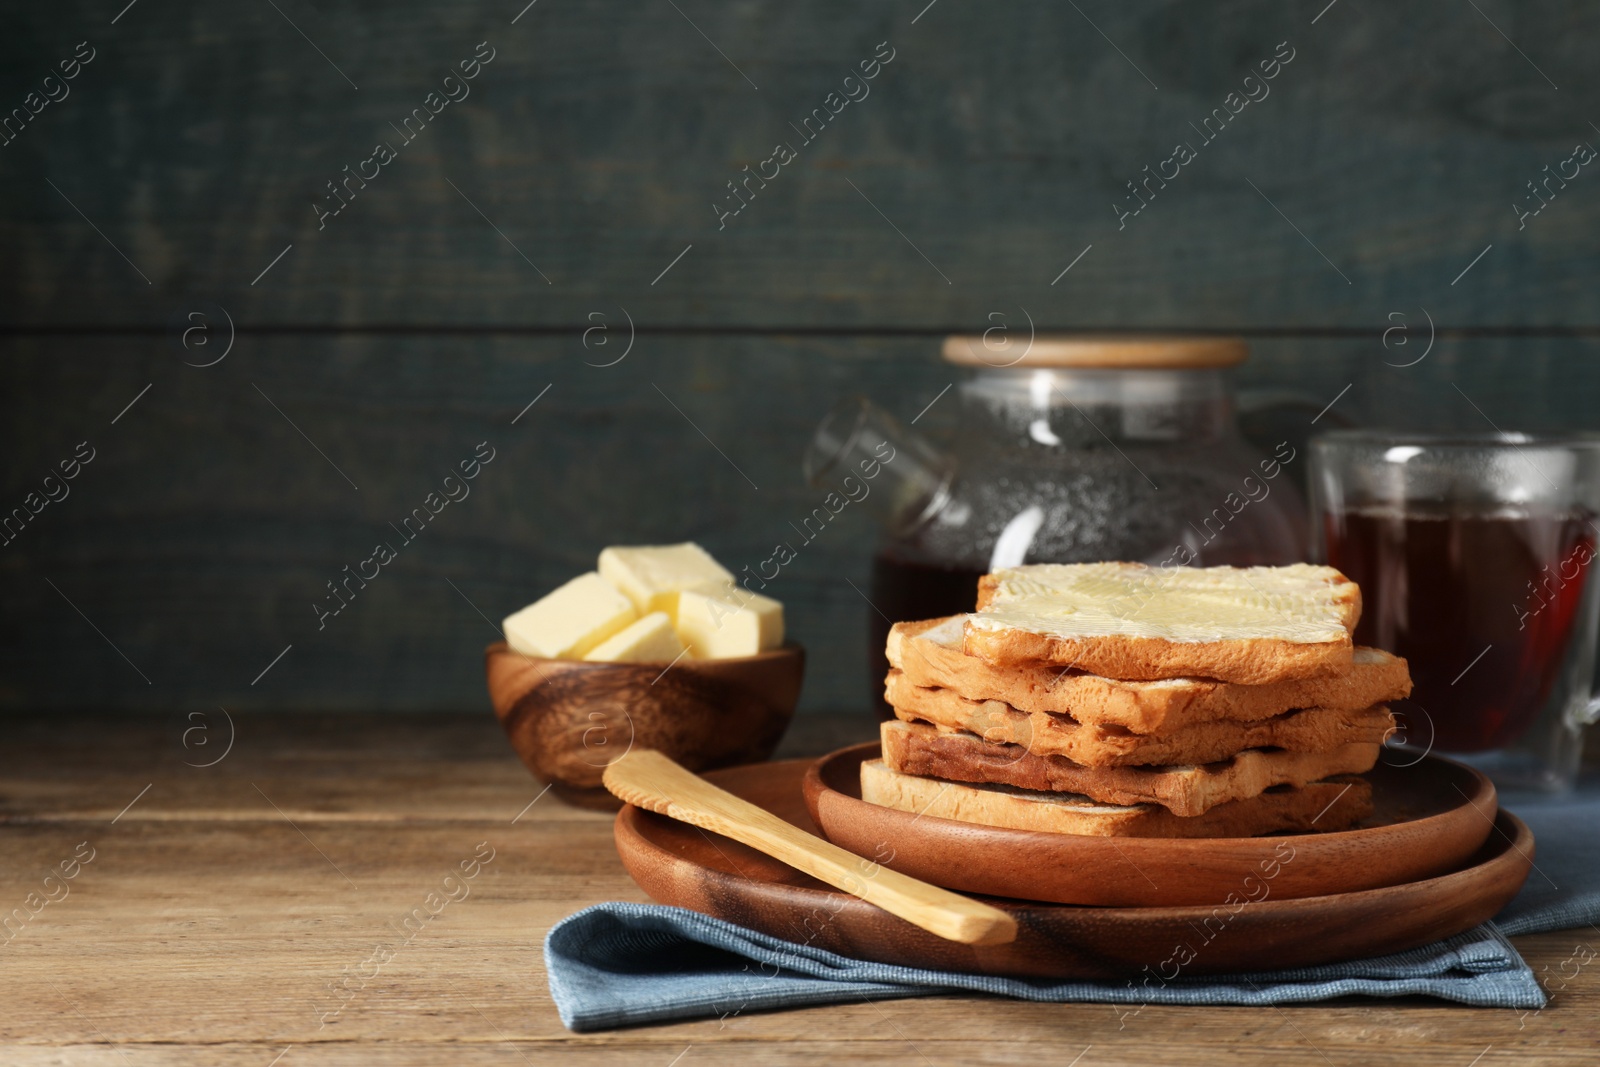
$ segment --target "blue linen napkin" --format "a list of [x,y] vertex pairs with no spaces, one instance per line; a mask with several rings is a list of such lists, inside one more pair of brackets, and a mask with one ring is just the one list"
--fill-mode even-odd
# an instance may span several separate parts
[[544,952],[551,994],[564,1025],[579,1032],[687,1018],[732,1017],[752,1011],[967,992],[1055,1002],[1075,1001],[1114,1004],[1124,1024],[1148,1004],[1257,1005],[1303,1002],[1355,994],[1374,996],[1426,995],[1477,1006],[1537,1009],[1547,1003],[1543,988],[1506,936],[1582,926],[1600,934],[1600,859],[1595,830],[1600,827],[1600,779],[1586,779],[1579,792],[1559,799],[1506,798],[1533,830],[1537,844],[1536,865],[1519,896],[1493,921],[1439,943],[1382,957],[1298,969],[1177,979],[1168,983],[1060,982],[934,971],[857,960],[782,940],[681,908],[610,902],[589,907],[555,924],[546,938]]
[[1534,868],[1519,895],[1496,917],[1496,923],[1507,936],[1578,927],[1600,935],[1594,924],[1600,920],[1600,775],[1585,775],[1575,792],[1554,797],[1511,793],[1501,795],[1501,804],[1521,817],[1535,834]]

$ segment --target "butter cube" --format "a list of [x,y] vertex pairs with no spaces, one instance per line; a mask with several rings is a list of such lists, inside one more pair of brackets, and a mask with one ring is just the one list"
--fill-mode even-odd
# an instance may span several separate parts
[[635,621],[639,615],[630,599],[594,571],[570,580],[540,600],[503,619],[503,632],[510,648],[523,654],[548,658],[579,658]]
[[684,589],[711,584],[731,585],[734,577],[697,544],[686,542],[681,544],[657,546],[611,546],[599,554],[598,567],[599,573],[630,598],[640,613],[664,611],[675,621],[678,593]]
[[751,655],[777,647],[783,642],[784,632],[782,605],[778,601],[734,586],[719,583],[682,591],[679,595],[677,621],[678,635],[696,658],[721,658]]
[[684,653],[684,647],[674,630],[670,619],[665,612],[650,612],[590,650],[583,658],[589,661],[632,662],[671,662]]

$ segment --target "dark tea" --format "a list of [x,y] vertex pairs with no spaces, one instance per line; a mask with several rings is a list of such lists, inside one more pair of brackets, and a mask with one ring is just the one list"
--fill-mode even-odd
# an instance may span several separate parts
[[1328,561],[1361,586],[1364,605],[1355,640],[1406,657],[1415,684],[1411,703],[1427,714],[1406,714],[1409,741],[1425,745],[1430,721],[1434,751],[1467,753],[1489,751],[1512,743],[1530,726],[1551,695],[1571,641],[1596,545],[1593,516],[1585,511],[1539,514],[1503,510],[1487,514],[1424,510],[1427,505],[1409,504],[1405,512],[1377,507],[1324,515]]
[[889,668],[884,649],[892,621],[928,619],[974,611],[976,604],[977,584],[984,570],[947,567],[902,559],[890,552],[883,552],[874,559],[870,596],[875,610],[869,611],[870,631],[868,651],[872,683],[876,688],[875,706],[881,719],[893,718],[889,705],[882,698],[882,682]]

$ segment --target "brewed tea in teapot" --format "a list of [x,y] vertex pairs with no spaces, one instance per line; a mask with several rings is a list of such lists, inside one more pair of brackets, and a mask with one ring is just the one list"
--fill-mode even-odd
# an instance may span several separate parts
[[868,459],[882,466],[874,496],[884,533],[872,567],[869,652],[875,685],[888,667],[882,653],[890,621],[930,618],[974,610],[977,578],[990,570],[1024,563],[1116,560],[1189,565],[1275,565],[1307,559],[1305,504],[1286,467],[1305,460],[1287,441],[1264,455],[1240,436],[1227,369],[1247,358],[1243,340],[1212,337],[1038,335],[1020,356],[1015,345],[987,346],[983,336],[955,336],[944,341],[943,358],[972,372],[958,387],[958,430],[949,450],[940,450],[869,401],[857,398],[840,403],[819,427],[805,460],[807,480],[823,487]]

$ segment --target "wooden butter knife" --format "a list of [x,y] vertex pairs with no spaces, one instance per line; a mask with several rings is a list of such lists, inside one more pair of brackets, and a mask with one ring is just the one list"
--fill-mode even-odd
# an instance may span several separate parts
[[736,840],[945,939],[978,946],[1013,942],[1018,934],[1015,920],[1004,911],[878,865],[864,873],[862,858],[807,832],[697,776],[658,751],[637,748],[605,768],[602,778],[607,789],[625,802]]

